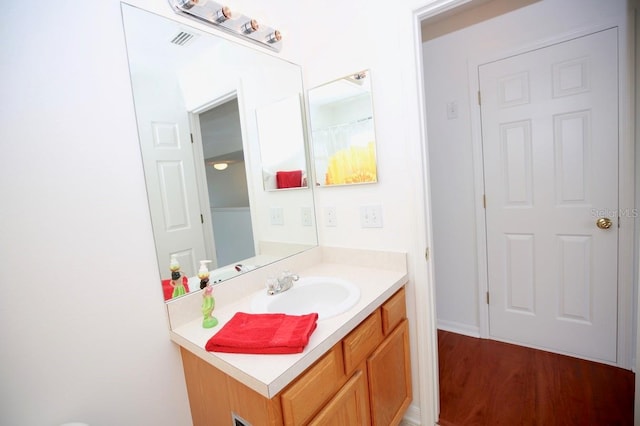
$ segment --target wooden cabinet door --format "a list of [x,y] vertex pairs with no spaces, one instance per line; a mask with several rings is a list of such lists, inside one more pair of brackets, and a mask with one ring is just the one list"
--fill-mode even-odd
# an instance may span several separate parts
[[338,344],[326,354],[303,374],[288,388],[281,394],[282,410],[285,426],[296,426],[306,424],[309,419],[322,408],[346,381],[343,362],[342,346]]
[[410,403],[412,398],[408,326],[406,318],[383,342],[367,361],[372,425],[386,426],[399,424],[406,409]]
[[370,420],[369,403],[368,398],[366,376],[362,370],[358,370],[334,397],[318,414],[309,424],[309,426],[339,425],[360,426],[370,426]]
[[224,425],[231,423],[231,415],[229,409],[229,398],[227,390],[227,379],[225,373],[217,369],[187,350],[181,347],[180,350],[183,362],[183,366],[192,417],[193,426],[206,426],[216,424]]

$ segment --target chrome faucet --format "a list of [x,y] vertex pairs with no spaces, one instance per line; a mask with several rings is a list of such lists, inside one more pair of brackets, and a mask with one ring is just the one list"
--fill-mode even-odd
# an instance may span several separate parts
[[293,283],[299,279],[299,276],[288,271],[283,271],[278,279],[272,278],[267,280],[267,292],[269,295],[273,295],[281,293],[290,289],[293,285]]

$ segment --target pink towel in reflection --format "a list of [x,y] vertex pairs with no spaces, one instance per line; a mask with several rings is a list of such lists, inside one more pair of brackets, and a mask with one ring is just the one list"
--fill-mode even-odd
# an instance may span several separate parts
[[285,188],[302,187],[302,170],[295,170],[293,171],[276,171],[276,180],[278,189]]
[[303,351],[317,325],[318,313],[313,313],[304,315],[270,314],[252,314],[241,312],[237,312],[214,336],[209,339],[205,346],[206,351],[217,352],[257,354],[288,354],[299,353]]

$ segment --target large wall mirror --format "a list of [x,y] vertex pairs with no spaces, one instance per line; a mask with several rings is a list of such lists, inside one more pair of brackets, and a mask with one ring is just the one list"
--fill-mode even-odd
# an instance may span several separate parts
[[[210,260],[211,281],[218,282],[294,254],[317,245],[312,189],[306,185],[308,152],[305,140],[304,117],[301,101],[303,90],[300,67],[270,54],[245,46],[123,3],[122,10],[138,129],[157,256],[166,299],[173,297],[168,284],[172,255],[178,261],[191,291],[198,290],[197,268],[201,260]],[[265,176],[276,176],[285,171],[287,183],[267,182]],[[272,129],[287,128],[286,135]]]
[[370,70],[363,70],[309,90],[308,94],[313,145],[316,186],[353,184],[377,182],[377,170],[375,132]]

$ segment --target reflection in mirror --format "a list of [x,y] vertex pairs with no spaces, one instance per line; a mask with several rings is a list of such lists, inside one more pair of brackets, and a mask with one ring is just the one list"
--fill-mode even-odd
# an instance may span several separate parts
[[215,255],[215,265],[227,265],[242,259],[247,259],[256,255],[253,236],[246,171],[237,98],[233,98],[196,115],[198,124],[192,127],[194,134],[194,143],[201,141],[206,175],[206,181],[200,183],[201,187],[208,189],[207,195],[209,200],[212,228],[212,235],[204,240],[215,245],[209,248]]
[[316,182],[318,186],[377,182],[375,135],[370,72],[365,70],[309,90],[308,94],[309,100]]
[[291,96],[275,103],[256,110],[256,116],[260,141],[264,186],[265,190],[270,190],[307,187],[306,173],[306,153],[303,146],[298,142],[303,136],[301,101],[300,96]]
[[[300,67],[268,54],[122,3],[122,9],[133,93],[148,199],[158,261],[165,299],[170,299],[181,280],[171,280],[170,262],[173,257],[179,265],[189,291],[199,290],[199,280],[196,275],[200,260],[210,259],[210,282],[219,282],[317,245],[312,190],[300,183],[297,191],[264,191],[262,171],[274,167],[275,171],[300,170],[301,176],[306,176],[306,147],[302,112],[300,102],[303,88]],[[261,142],[272,137],[259,121],[263,117],[289,126],[286,146]],[[286,158],[291,156],[297,159],[281,164],[263,164],[261,159]],[[280,102],[296,98],[298,108],[280,108]]]

